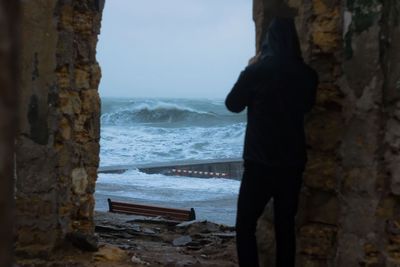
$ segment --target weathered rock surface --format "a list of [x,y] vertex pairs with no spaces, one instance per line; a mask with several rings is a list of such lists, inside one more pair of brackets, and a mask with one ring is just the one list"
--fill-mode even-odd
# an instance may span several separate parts
[[12,262],[12,244],[13,238],[12,234],[13,222],[12,214],[13,208],[14,160],[14,140],[16,132],[17,111],[18,73],[17,65],[18,45],[19,10],[17,1],[0,0],[0,238],[0,266],[11,266]]
[[[392,0],[254,0],[254,13],[258,51],[270,20],[277,14],[285,16],[295,14],[305,60],[319,72],[320,81],[316,108],[306,118],[310,160],[305,174],[298,221],[298,266],[400,266],[400,246],[398,228],[400,216],[400,25],[398,18],[400,2]],[[48,0],[8,1],[0,0],[0,62],[1,104],[1,128],[0,145],[8,144],[6,151],[10,150],[11,125],[13,100],[10,90],[15,82],[14,64],[9,61],[20,55],[19,127],[16,149],[16,251],[25,266],[46,266],[49,258],[58,266],[79,266],[80,262],[87,262],[88,266],[110,266],[109,263],[95,262],[85,253],[69,248],[65,239],[69,233],[80,233],[87,236],[94,235],[95,226],[93,216],[95,184],[99,159],[100,101],[97,90],[102,72],[96,60],[96,46],[104,0]],[[234,244],[228,232],[211,223],[194,223],[176,232],[173,222],[138,221],[130,222],[122,220],[118,223],[97,225],[101,241],[115,245],[128,253],[116,266],[131,266],[133,257],[162,266],[177,266],[206,264],[224,266],[227,258],[234,260]],[[260,221],[258,232],[261,248],[261,257],[265,265],[273,262],[273,230],[271,210],[267,208],[265,215]],[[0,209],[5,215],[0,217],[7,226],[10,210],[6,204],[10,197],[10,178],[0,181],[1,198]],[[22,7],[22,45],[20,53],[15,53],[14,41],[16,10],[12,9],[18,2]],[[5,171],[4,177],[10,177],[10,153],[0,153],[1,171]],[[181,247],[172,247],[172,240],[185,235],[191,236],[192,241]],[[12,232],[4,226],[4,236]],[[53,251],[65,246],[61,254]]]
[[[267,30],[266,26],[271,18],[277,14],[288,13],[281,10],[296,9],[296,20],[305,60],[318,71],[320,78],[316,109],[306,117],[307,137],[309,148],[309,162],[304,178],[304,188],[301,199],[298,222],[298,250],[299,266],[400,266],[398,235],[390,230],[400,216],[399,179],[399,133],[400,125],[399,114],[400,44],[399,40],[400,26],[398,19],[400,1],[374,1],[354,0],[350,1],[312,0],[255,0],[254,16],[257,28],[257,44],[259,49],[261,41]],[[273,237],[272,217],[267,209],[264,217],[260,222],[259,237]],[[274,244],[265,244],[262,249],[265,267],[272,263]]]
[[96,60],[96,45],[100,28],[101,14],[104,1],[100,0],[70,1],[60,0],[35,0],[31,1],[19,1],[22,11],[20,67],[19,118],[19,130],[16,148],[16,223],[16,253],[25,257],[49,257],[53,249],[63,244],[66,238],[76,233],[89,236],[94,234],[93,212],[94,206],[94,190],[99,159],[100,107],[100,100],[97,92],[101,74],[100,68]]

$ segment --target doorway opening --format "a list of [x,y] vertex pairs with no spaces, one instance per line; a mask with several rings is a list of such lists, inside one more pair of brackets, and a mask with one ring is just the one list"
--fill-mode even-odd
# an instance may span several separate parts
[[[104,12],[98,52],[98,58],[103,71],[100,93],[102,100],[100,170],[96,188],[96,210],[108,210],[107,198],[128,202],[183,208],[194,208],[198,219],[233,225],[235,220],[237,195],[240,181],[236,179],[228,179],[222,176],[223,171],[202,177],[180,173],[174,168],[175,173],[168,175],[164,172],[149,174],[137,169],[144,165],[156,167],[161,165],[192,164],[202,161],[239,161],[241,157],[245,124],[245,114],[230,114],[224,107],[224,99],[240,72],[254,54],[254,30],[251,2],[238,0],[189,2],[180,0],[143,2],[127,0],[107,2]],[[121,169],[121,172],[101,173],[102,168]]]

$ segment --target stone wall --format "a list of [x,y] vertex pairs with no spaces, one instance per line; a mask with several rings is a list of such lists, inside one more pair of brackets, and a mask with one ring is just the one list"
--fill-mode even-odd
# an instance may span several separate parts
[[18,21],[18,2],[5,0],[0,0],[0,227],[0,266],[12,266],[12,218],[13,198],[14,154],[14,138],[16,131],[16,119],[17,67]]
[[368,266],[375,264],[379,266],[400,266],[400,193],[399,189],[400,169],[399,145],[400,129],[400,93],[399,89],[400,71],[399,13],[400,5],[398,1],[357,1],[346,1],[343,16],[344,22],[343,75],[340,88],[346,96],[344,104],[346,108],[343,113],[346,128],[339,151],[342,158],[342,165],[340,177],[341,209],[340,230],[338,234],[338,254],[337,263],[342,266],[349,266],[362,263]]
[[[400,85],[400,64],[399,19],[400,5],[399,1],[327,0],[290,0],[285,2],[277,0],[255,0],[254,18],[256,23],[258,47],[267,29],[268,22],[273,16],[291,13],[296,10],[296,22],[301,40],[304,59],[319,72],[321,84],[319,88],[316,108],[306,117],[310,160],[306,170],[298,220],[298,266],[400,266],[400,208],[399,186],[400,168],[399,146],[400,128]],[[271,235],[272,224],[270,215],[267,211],[260,225],[260,240]],[[262,258],[265,264],[271,263],[273,249],[270,243],[263,243]]]
[[45,257],[55,248],[63,244],[66,238],[77,234],[90,238],[94,233],[93,217],[95,184],[99,159],[99,133],[100,99],[97,91],[101,74],[96,58],[96,47],[104,1],[96,0],[36,0],[34,1],[22,1],[22,44],[20,66],[20,80],[21,92],[19,96],[19,128],[16,153],[17,171],[16,187],[17,253],[26,257]]
[[[254,0],[254,17],[256,25],[258,51],[271,18],[278,14],[282,16],[296,15],[296,22],[300,35],[304,57],[319,73],[321,81],[315,110],[306,117],[310,160],[305,174],[298,221],[298,266],[400,266],[400,64],[400,28],[399,24],[400,2],[394,0]],[[16,23],[6,24],[16,19],[13,1],[0,1],[0,31],[0,83],[2,88],[13,88],[15,62],[20,62],[19,127],[16,156],[16,246],[18,255],[26,257],[45,257],[75,234],[89,238],[93,235],[94,192],[99,158],[99,130],[100,102],[97,90],[101,74],[95,55],[104,0],[40,0],[22,1],[22,47],[19,61],[14,60],[9,41]],[[7,145],[8,152],[11,148],[13,113],[13,90],[1,90],[0,108],[7,111],[0,113],[0,146]],[[7,225],[10,205],[12,153],[1,155],[1,176],[10,178],[0,181],[0,211],[6,215],[0,217],[1,225]],[[259,235],[262,245],[262,260],[266,264],[273,262],[273,247],[271,242],[265,242],[272,234],[272,218],[269,209],[260,224]],[[9,228],[2,226],[2,237],[10,234]],[[0,240],[0,247],[7,246],[7,238]],[[8,255],[0,252],[0,261]]]

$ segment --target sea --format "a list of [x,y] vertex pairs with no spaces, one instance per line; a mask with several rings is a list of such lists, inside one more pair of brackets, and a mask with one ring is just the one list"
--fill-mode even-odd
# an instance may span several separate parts
[[[100,166],[151,164],[194,160],[240,158],[242,153],[246,119],[245,113],[235,114],[226,110],[223,99],[184,99],[162,98],[102,98]],[[237,199],[240,181],[231,179],[215,178],[199,178],[179,176],[167,176],[160,174],[146,174],[135,169],[119,174],[110,174],[100,173],[96,185],[96,210],[108,210],[106,198],[129,202],[180,208],[195,208],[197,219],[230,225],[234,225],[236,213]]]

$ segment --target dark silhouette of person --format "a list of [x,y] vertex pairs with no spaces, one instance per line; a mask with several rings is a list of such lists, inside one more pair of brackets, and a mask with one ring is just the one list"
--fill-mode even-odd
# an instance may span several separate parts
[[225,104],[230,111],[237,113],[243,111],[247,106],[247,124],[243,156],[244,160],[244,172],[239,194],[236,225],[239,266],[244,267],[258,267],[259,263],[256,239],[255,234],[257,222],[268,202],[273,198],[275,232],[276,236],[276,267],[288,267],[295,266],[296,243],[295,228],[295,218],[297,211],[299,194],[302,182],[302,176],[307,159],[304,126],[304,114],[311,110],[315,102],[318,79],[317,73],[303,61],[298,37],[293,18],[275,18],[270,24],[266,39],[263,43],[261,57],[257,62],[247,67],[240,75],[236,83],[226,99]]

